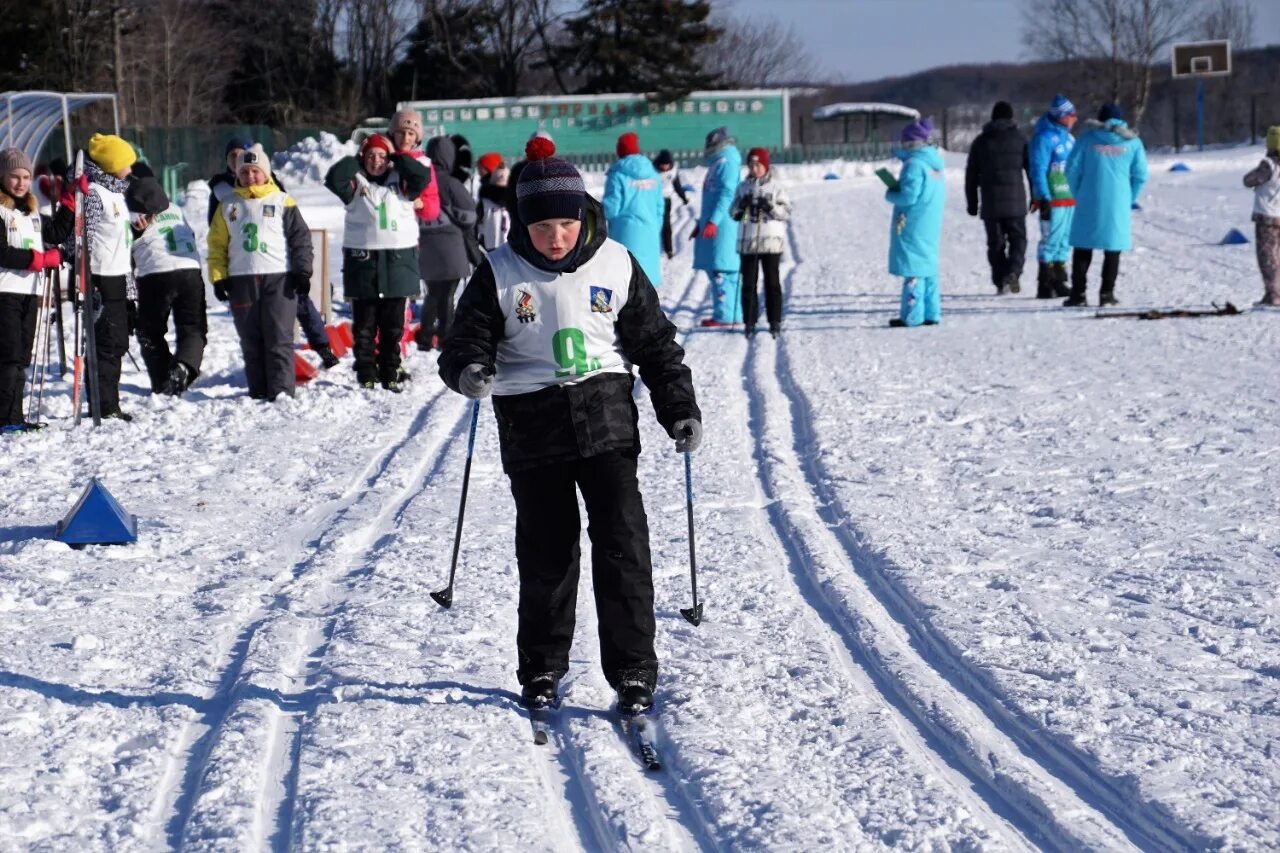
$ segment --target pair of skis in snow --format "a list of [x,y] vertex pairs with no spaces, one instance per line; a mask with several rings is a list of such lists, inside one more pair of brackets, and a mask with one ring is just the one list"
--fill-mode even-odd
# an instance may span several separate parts
[[[616,711],[616,721],[624,738],[640,763],[648,771],[655,772],[663,769],[658,743],[654,712],[651,708],[641,713],[628,713],[620,710]],[[539,709],[528,709],[535,744],[541,746],[548,745],[562,706],[562,702],[558,702]]]

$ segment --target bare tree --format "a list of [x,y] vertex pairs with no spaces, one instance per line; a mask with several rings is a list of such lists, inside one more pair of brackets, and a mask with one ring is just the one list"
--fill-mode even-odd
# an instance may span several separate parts
[[1256,20],[1256,8],[1252,0],[1208,0],[1197,24],[1197,37],[1213,40],[1222,39],[1230,40],[1233,51],[1245,50],[1252,46]]
[[705,70],[719,76],[724,84],[748,87],[764,87],[798,82],[813,83],[820,74],[816,63],[792,23],[784,24],[777,19],[755,16],[749,18],[718,12],[712,24],[723,32],[718,39],[705,47],[700,54]]
[[118,93],[121,99],[121,114],[134,124],[170,126],[210,123],[216,120],[222,108],[222,91],[228,77],[226,66],[207,62],[207,55],[191,49],[191,45],[199,43],[219,43],[230,34],[220,31],[219,23],[206,14],[201,0],[155,0],[145,5],[145,27],[138,20],[137,10],[122,10],[116,16],[121,28],[118,75],[124,82]]
[[1188,0],[1028,0],[1024,6],[1024,37],[1039,59],[1076,62],[1088,97],[1123,103],[1130,109],[1135,124],[1140,124],[1148,105],[1154,63],[1164,55],[1175,41],[1185,35],[1193,25],[1198,5]]

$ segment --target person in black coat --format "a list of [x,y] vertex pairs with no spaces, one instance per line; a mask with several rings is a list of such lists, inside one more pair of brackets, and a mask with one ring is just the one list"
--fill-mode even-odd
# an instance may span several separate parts
[[516,556],[520,580],[517,672],[525,705],[535,709],[556,703],[558,683],[568,670],[578,581],[580,524],[577,495],[580,490],[588,514],[602,666],[624,712],[650,708],[658,673],[652,571],[647,520],[636,477],[640,441],[631,367],[638,367],[658,419],[680,452],[694,452],[702,436],[701,417],[683,350],[643,269],[623,245],[608,238],[602,206],[587,195],[580,174],[564,160],[548,157],[527,161],[517,188],[518,218],[512,223],[509,242],[487,254],[464,291],[437,365],[446,386],[476,400],[492,394],[503,464],[516,505]]
[[1019,292],[1027,244],[1025,220],[1028,208],[1026,182],[1028,168],[1026,139],[1015,122],[1011,105],[1001,100],[994,106],[991,120],[973,143],[967,160],[965,188],[969,216],[978,216],[980,209],[987,236],[988,257],[997,294]]

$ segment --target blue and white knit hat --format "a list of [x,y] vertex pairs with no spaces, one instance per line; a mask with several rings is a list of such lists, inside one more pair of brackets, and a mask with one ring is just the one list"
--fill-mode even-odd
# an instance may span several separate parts
[[1059,93],[1055,97],[1051,103],[1049,110],[1049,115],[1055,119],[1061,119],[1076,114],[1076,109],[1073,103],[1063,95]]
[[586,192],[584,183],[578,171],[567,161],[552,156],[542,159],[530,160],[520,172],[516,189],[518,212],[523,223],[527,225],[550,219],[584,219],[586,204]]

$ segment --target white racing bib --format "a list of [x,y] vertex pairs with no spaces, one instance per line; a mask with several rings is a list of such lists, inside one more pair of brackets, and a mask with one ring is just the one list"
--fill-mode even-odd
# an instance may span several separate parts
[[[346,209],[343,245],[344,249],[371,250],[404,249],[417,247],[419,237],[413,199],[406,198],[400,188],[400,177],[394,169],[389,172],[385,186],[365,180],[357,180],[359,186],[356,195]],[[366,177],[360,172],[360,178]]]
[[151,223],[133,243],[132,252],[137,275],[141,277],[183,269],[200,269],[201,261],[194,232],[177,206],[170,203],[169,208],[153,217]]
[[498,345],[494,393],[498,395],[524,394],[554,385],[575,383],[599,373],[629,373],[630,365],[618,348],[615,327],[619,313],[628,300],[633,267],[626,248],[613,240],[606,240],[592,259],[572,273],[557,274],[540,270],[518,256],[507,243],[487,255],[494,272],[498,300],[505,320],[505,337]]
[[132,234],[130,220],[124,196],[95,183],[91,183],[88,190],[97,195],[102,205],[102,216],[89,235],[90,272],[102,276],[125,276],[131,271],[131,252]]
[[234,193],[219,205],[219,210],[225,221],[229,234],[228,257],[228,272],[230,276],[275,274],[289,272],[287,244],[284,226],[287,195],[280,190],[260,199],[248,199]]
[[[4,227],[7,244],[10,248],[24,249],[41,252],[44,250],[40,217],[39,213],[23,213],[7,207],[0,207],[0,227]],[[23,270],[0,268],[0,292],[25,296],[38,294],[42,279],[40,274]]]

